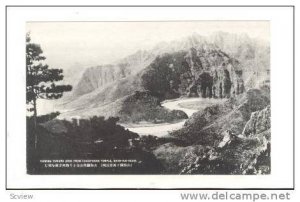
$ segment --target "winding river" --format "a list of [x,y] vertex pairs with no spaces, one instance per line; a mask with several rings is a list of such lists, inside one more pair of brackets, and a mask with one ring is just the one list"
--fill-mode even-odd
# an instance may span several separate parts
[[[161,103],[162,106],[170,110],[179,110],[184,111],[187,115],[188,117],[192,116],[192,114],[206,107],[222,101],[222,100],[203,98],[180,98],[182,99],[167,100]],[[165,136],[169,134],[169,132],[182,128],[186,120],[181,120],[181,121],[174,123],[151,124],[137,124],[133,126],[129,126],[123,125],[129,130],[137,133],[140,135],[153,135],[159,137]]]

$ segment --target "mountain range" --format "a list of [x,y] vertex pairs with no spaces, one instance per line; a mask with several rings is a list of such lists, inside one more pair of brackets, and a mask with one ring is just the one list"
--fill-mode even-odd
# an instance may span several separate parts
[[[202,36],[195,33],[179,40],[168,42],[162,42],[154,46],[154,48],[149,50],[140,50],[135,53],[113,63],[86,68],[81,75],[71,95],[68,95],[64,102],[57,107],[63,112],[59,118],[82,117],[88,117],[94,115],[113,116],[120,115],[124,107],[124,100],[128,100],[139,92],[143,92],[145,96],[142,96],[143,101],[140,103],[148,103],[153,97],[159,99],[154,108],[160,107],[159,102],[166,99],[177,98],[183,96],[195,97],[199,96],[206,97],[230,97],[243,92],[245,90],[259,86],[269,81],[269,73],[270,65],[269,60],[270,48],[267,42],[251,38],[245,34],[241,35],[218,32],[208,36]],[[128,113],[123,116],[128,118]],[[146,105],[154,107],[154,102],[153,105]]]

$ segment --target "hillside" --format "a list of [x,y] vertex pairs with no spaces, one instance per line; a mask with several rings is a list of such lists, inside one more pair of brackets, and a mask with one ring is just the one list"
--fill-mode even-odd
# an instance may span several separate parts
[[75,98],[93,91],[97,89],[104,88],[110,84],[132,75],[134,75],[142,69],[150,64],[150,62],[154,59],[154,55],[149,52],[145,51],[137,51],[136,53],[120,60],[115,63],[117,64],[98,65],[100,66],[92,67],[88,68],[83,74],[81,78],[75,88],[73,93]]
[[[205,37],[194,33],[192,35],[182,39],[169,42],[162,42],[156,45],[153,49],[149,50],[139,51],[129,56],[110,64],[87,68],[85,74],[83,75],[75,89],[74,93],[80,95],[90,92],[96,88],[100,88],[107,84],[136,73],[148,66],[156,57],[167,53],[171,53],[183,51],[188,51],[192,48],[199,49],[208,46],[213,50],[222,50],[226,52],[229,57],[237,59],[241,64],[244,74],[243,78],[246,82],[246,87],[254,87],[255,83],[248,82],[250,76],[252,79],[253,75],[257,77],[259,81],[251,81],[254,82],[261,82],[267,74],[270,65],[269,62],[269,46],[266,42],[248,37],[246,34],[242,35],[231,34],[223,32],[217,32],[208,37]],[[88,89],[82,89],[86,87]]]
[[176,98],[183,96],[192,97],[198,97],[228,98],[242,93],[248,89],[269,82],[268,74],[269,66],[268,46],[244,35],[236,35],[219,32],[209,37],[205,37],[195,34],[183,39],[166,43],[164,42],[156,45],[153,49],[145,51],[139,51],[112,64],[104,65],[100,65],[96,67],[87,68],[79,80],[78,85],[74,87],[74,91],[71,97],[58,107],[62,113],[61,117],[98,115],[111,116],[118,116],[121,108],[126,108],[126,104],[122,103],[124,97],[131,95],[135,92],[140,92],[149,91],[151,95],[160,100]]
[[[139,139],[139,135],[127,130],[123,127],[117,124],[118,118],[111,118],[107,119],[97,116],[87,119],[74,119],[71,121],[54,119],[46,122],[40,123],[35,127],[32,118],[27,117],[27,174],[49,174],[53,175],[58,174],[131,174],[159,174],[163,168],[160,163],[153,154],[145,150],[141,147],[135,147],[131,144],[134,140]],[[134,159],[133,163],[126,167],[122,166],[117,166],[113,168],[102,165],[106,162],[100,160],[105,159],[108,161],[116,160],[116,164],[120,165],[123,161],[119,159]],[[58,159],[62,161],[72,162],[71,166],[51,166],[47,167],[40,162],[47,158],[47,162]],[[38,134],[38,143],[35,149],[34,142],[35,133]],[[77,162],[88,162],[89,166],[78,166]]]
[[166,173],[197,174],[268,174],[271,172],[270,155],[271,142],[270,121],[271,117],[269,96],[267,89],[252,89],[246,93],[228,101],[223,104],[216,104],[215,106],[209,107],[196,113],[188,120],[183,128],[172,133],[171,135],[186,143],[187,146],[180,146],[170,143],[164,144],[159,146],[152,151],[158,160],[159,159],[167,170]]
[[64,113],[59,116],[59,119],[84,118],[88,118],[94,116],[103,116],[107,118],[112,117],[119,117],[119,122],[124,123],[132,123],[147,122],[152,123],[167,122],[171,122],[188,118],[184,112],[176,110],[169,110],[165,109],[161,106],[158,98],[152,95],[146,91],[137,91],[132,94],[123,97],[113,102],[106,104],[98,106],[88,107],[82,108],[78,110],[70,111]]

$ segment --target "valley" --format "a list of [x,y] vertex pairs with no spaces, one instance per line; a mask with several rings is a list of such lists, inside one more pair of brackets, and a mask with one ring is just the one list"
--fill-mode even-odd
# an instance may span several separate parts
[[[138,159],[144,163],[131,170],[117,170],[113,172],[119,173],[192,174],[269,174],[271,170],[270,165],[271,129],[269,44],[257,40],[244,35],[240,35],[218,32],[206,37],[194,34],[183,39],[157,45],[152,49],[138,51],[111,64],[101,64],[85,69],[74,86],[74,90],[52,108],[60,112],[39,125],[39,129],[44,136],[43,146],[47,149],[47,143],[53,141],[57,146],[54,151],[49,148],[43,155],[56,155],[60,152],[67,156],[72,154],[72,147],[76,148],[76,154],[86,158],[125,158],[130,157]],[[112,172],[107,170],[98,172]]]
[[[217,103],[221,103],[225,101],[223,100],[218,99],[192,98],[178,98],[180,99],[168,100],[163,101],[161,105],[165,108],[171,110],[180,110],[184,112],[190,117],[196,112],[200,110],[210,106]],[[139,134],[140,135],[151,135],[159,137],[168,136],[170,131],[171,132],[180,129],[184,126],[186,119],[182,120],[177,121],[179,122],[173,123],[161,123],[157,124],[149,123],[142,123],[131,125],[122,124],[124,127],[131,131]]]

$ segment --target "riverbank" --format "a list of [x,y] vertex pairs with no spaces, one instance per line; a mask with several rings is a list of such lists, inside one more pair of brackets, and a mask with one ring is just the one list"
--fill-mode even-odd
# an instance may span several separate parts
[[[190,117],[196,112],[207,107],[217,103],[224,102],[225,100],[221,100],[205,98],[177,98],[179,99],[168,100],[162,101],[161,106],[169,110],[179,110],[184,112]],[[187,119],[184,119],[178,122],[152,124],[154,123],[143,122],[139,124],[120,124],[123,126],[127,129],[140,135],[151,135],[159,137],[162,137],[167,135],[171,132],[181,129],[184,125]]]

